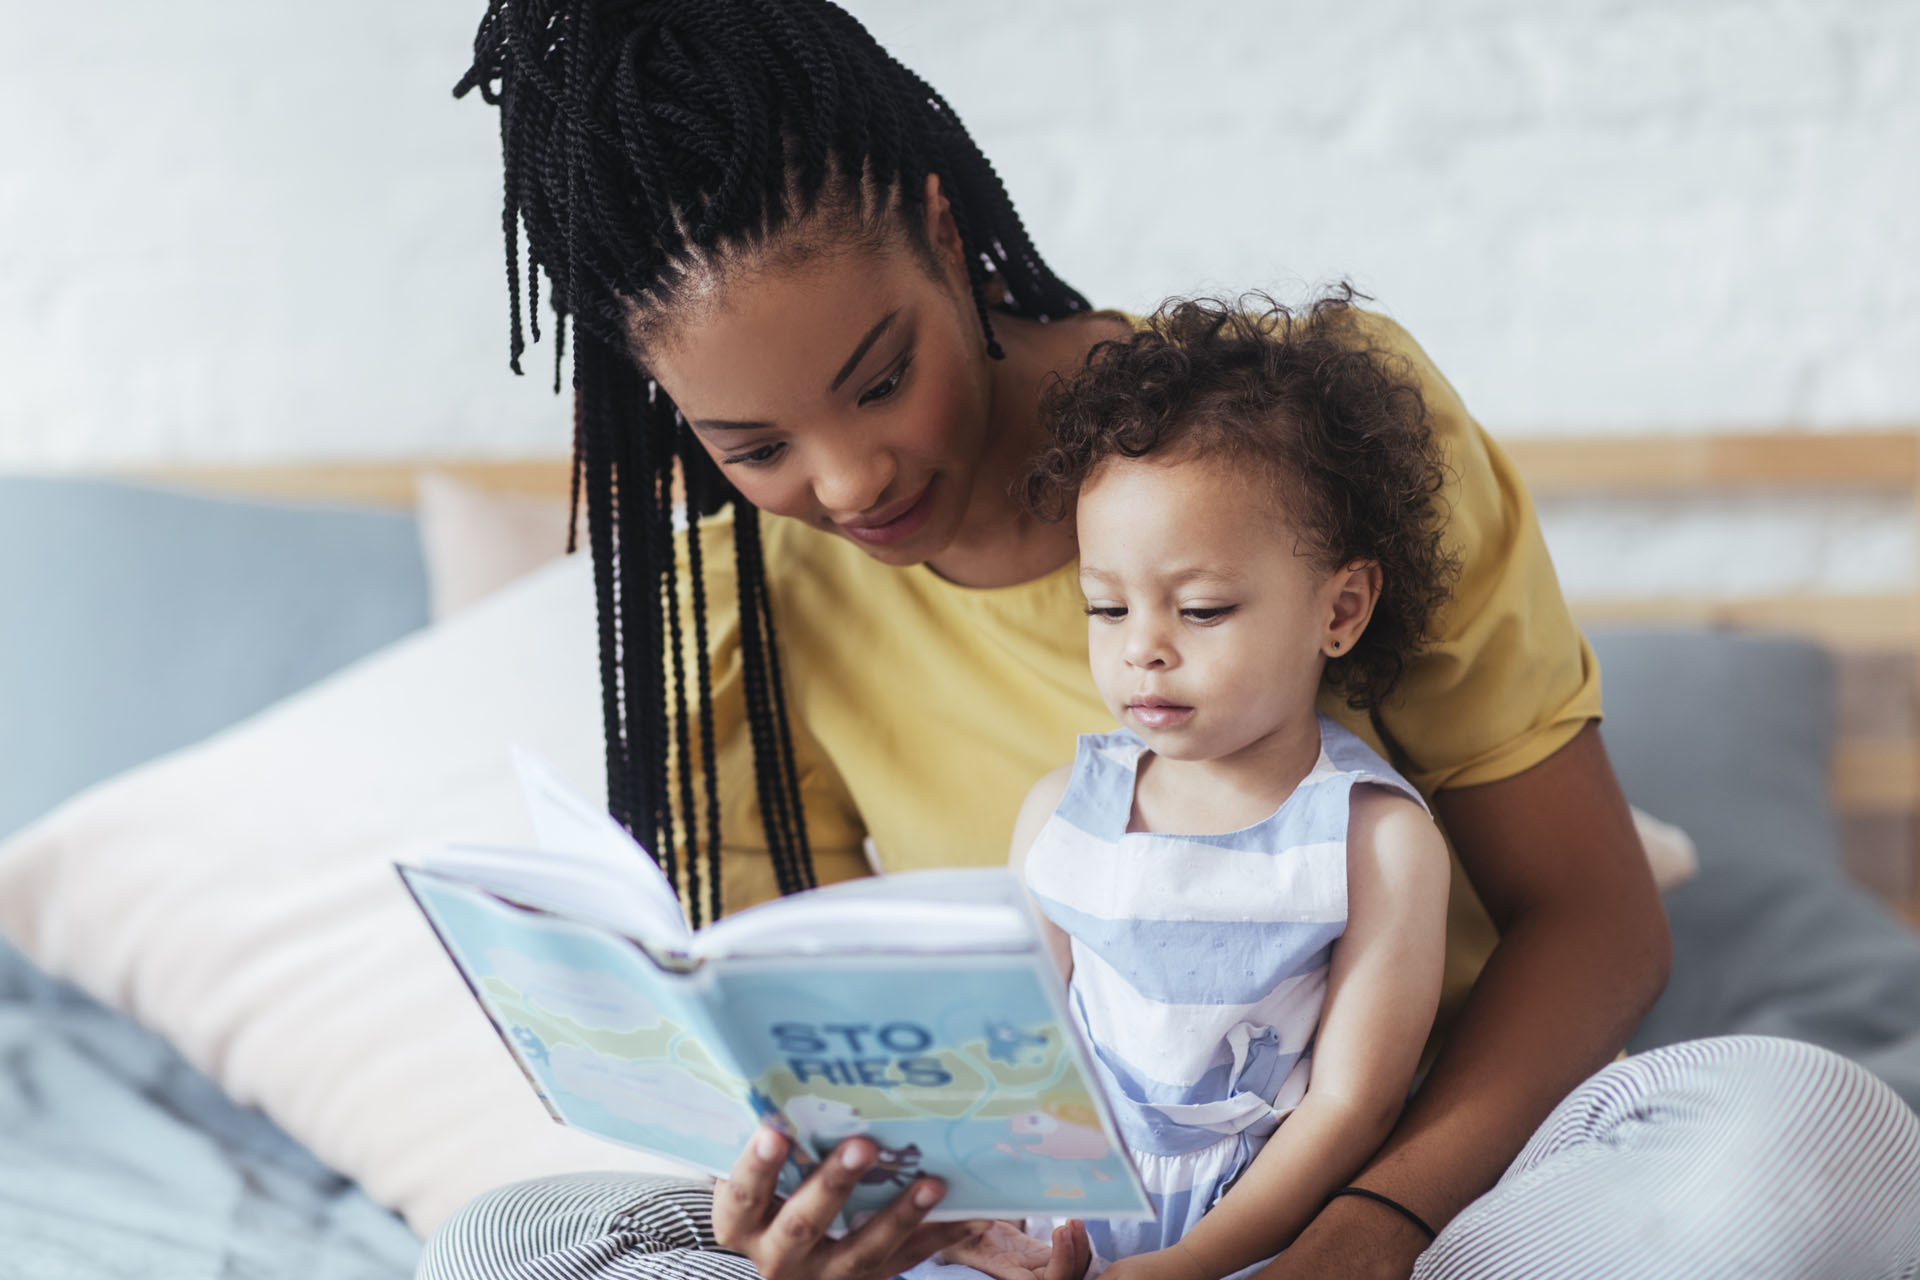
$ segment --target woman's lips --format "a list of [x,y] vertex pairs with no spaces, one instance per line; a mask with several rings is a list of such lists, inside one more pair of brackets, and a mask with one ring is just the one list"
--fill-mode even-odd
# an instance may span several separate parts
[[1126,710],[1141,726],[1152,729],[1164,729],[1180,726],[1193,716],[1194,708],[1188,705],[1178,704],[1156,697],[1135,698],[1127,704]]
[[890,512],[882,512],[883,519],[842,522],[839,527],[847,536],[868,546],[884,546],[899,542],[919,531],[932,513],[932,491],[935,484],[931,479],[918,496],[905,505]]

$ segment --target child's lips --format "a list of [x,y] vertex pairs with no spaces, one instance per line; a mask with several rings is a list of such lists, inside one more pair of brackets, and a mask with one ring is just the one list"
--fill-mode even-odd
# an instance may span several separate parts
[[1126,708],[1131,717],[1142,726],[1151,729],[1164,729],[1178,726],[1192,717],[1195,708],[1186,704],[1180,704],[1158,696],[1142,696],[1131,699]]

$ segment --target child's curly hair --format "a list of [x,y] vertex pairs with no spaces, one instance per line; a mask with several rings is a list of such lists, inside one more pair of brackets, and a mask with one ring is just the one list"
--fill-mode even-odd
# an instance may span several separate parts
[[1430,429],[1423,399],[1406,360],[1367,345],[1349,314],[1357,293],[1345,285],[1302,309],[1289,309],[1265,295],[1168,301],[1133,336],[1097,345],[1081,370],[1051,387],[1041,407],[1053,440],[1019,488],[1028,506],[1046,520],[1069,516],[1080,488],[1103,460],[1170,452],[1227,458],[1266,466],[1276,479],[1276,497],[1307,552],[1324,571],[1362,560],[1379,564],[1383,585],[1369,624],[1351,651],[1330,661],[1325,678],[1358,710],[1382,704],[1425,641],[1434,612],[1447,598],[1459,562],[1443,547],[1441,497],[1448,474]]

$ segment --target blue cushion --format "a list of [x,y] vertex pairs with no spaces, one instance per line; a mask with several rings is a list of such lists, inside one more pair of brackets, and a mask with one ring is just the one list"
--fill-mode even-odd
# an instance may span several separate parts
[[227,726],[428,622],[427,588],[414,519],[406,513],[227,500],[99,480],[0,477],[0,765],[0,840],[84,787]]
[[1783,1035],[1818,1043],[1858,1059],[1881,1075],[1912,1104],[1920,1106],[1920,937],[1850,879],[1838,862],[1836,824],[1827,793],[1836,693],[1831,661],[1818,647],[1798,639],[1689,630],[1621,630],[1591,635],[1603,672],[1604,738],[1625,792],[1636,804],[1688,831],[1698,847],[1700,874],[1665,896],[1674,942],[1674,968],[1668,987],[1631,1040],[1634,1050],[1709,1035],[1744,1033]]

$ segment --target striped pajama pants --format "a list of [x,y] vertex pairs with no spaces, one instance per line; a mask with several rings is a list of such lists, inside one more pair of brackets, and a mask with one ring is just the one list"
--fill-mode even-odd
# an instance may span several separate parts
[[[1866,1069],[1823,1049],[1791,1040],[1738,1035],[1671,1045],[1611,1065],[1583,1084],[1550,1115],[1494,1188],[1459,1214],[1419,1259],[1414,1280],[1557,1280],[1574,1277],[1693,1280],[1784,1278],[1920,1278],[1920,1117]],[[621,1175],[576,1174],[512,1184],[481,1197],[450,1218],[427,1243],[418,1280],[755,1280],[745,1258],[719,1250],[711,1235],[708,1183]]]

